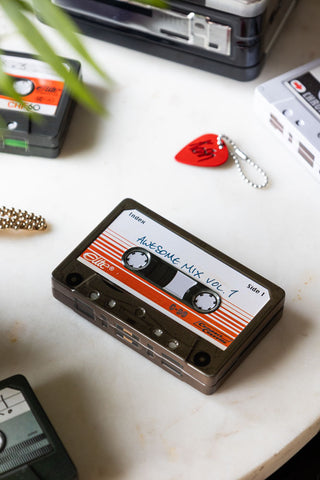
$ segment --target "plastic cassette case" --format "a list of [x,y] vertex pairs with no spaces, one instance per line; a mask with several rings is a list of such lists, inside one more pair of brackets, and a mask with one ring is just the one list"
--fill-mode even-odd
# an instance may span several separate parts
[[[24,108],[16,101],[0,92],[0,117],[2,124],[0,124],[0,152],[48,157],[58,157],[74,110],[75,102],[65,87],[64,81],[44,62],[39,57],[28,54],[0,50],[0,59],[4,71],[12,77],[15,90],[21,97],[24,103]],[[72,69],[76,75],[80,77],[80,63],[74,60],[63,59],[67,70]]]
[[25,377],[21,375],[15,375],[0,382],[0,480],[78,480],[77,472],[69,456]]
[[251,80],[259,74],[268,51],[297,0],[170,0],[164,3],[166,8],[159,8],[152,5],[152,1],[140,3],[136,1],[124,0],[51,0],[72,15],[84,33],[118,44],[178,62],[240,80]]
[[255,89],[255,109],[257,114],[263,121],[294,154],[294,155],[313,176],[316,180],[320,182],[320,58],[267,81]]
[[53,295],[94,324],[115,337],[167,371],[206,394],[213,393],[240,362],[282,315],[285,291],[131,199],[125,199],[111,213],[53,272]]

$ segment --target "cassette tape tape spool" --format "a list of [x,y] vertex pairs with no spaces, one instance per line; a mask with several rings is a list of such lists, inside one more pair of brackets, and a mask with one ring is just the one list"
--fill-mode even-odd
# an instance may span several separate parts
[[21,375],[16,375],[0,382],[0,478],[7,480],[78,480],[77,472],[70,458],[25,377]]
[[[33,119],[14,99],[7,97],[0,92],[0,117],[5,126],[0,124],[0,152],[10,153],[22,155],[32,155],[53,158],[59,156],[74,110],[75,102],[66,89],[63,81],[49,69],[48,65],[41,61],[39,57],[23,53],[0,50],[0,57],[5,72],[13,78],[13,86],[33,115]],[[76,76],[80,77],[81,64],[75,60],[63,59],[68,69],[72,69]]]
[[[206,394],[213,393],[255,345],[281,317],[285,296],[282,289],[131,199],[125,199],[54,271],[52,277],[53,295],[88,320],[172,374]],[[203,272],[197,269],[195,261],[186,267],[181,260],[186,251],[189,257],[220,268],[222,283],[198,281]],[[145,242],[145,230],[161,236],[162,246],[166,241],[172,248],[156,248],[156,242]],[[248,298],[257,303],[250,318],[239,306],[246,304]],[[239,289],[227,289],[236,282]],[[243,319],[237,321],[243,312]]]

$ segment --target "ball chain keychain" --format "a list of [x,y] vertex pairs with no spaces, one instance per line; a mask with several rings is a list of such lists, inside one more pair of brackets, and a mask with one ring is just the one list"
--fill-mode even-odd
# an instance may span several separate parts
[[48,227],[45,220],[42,216],[38,216],[33,213],[29,213],[25,211],[17,210],[13,208],[9,208],[2,206],[4,207],[0,207],[0,230],[7,229],[12,229],[19,230],[17,229],[26,230],[44,230]]
[[[215,167],[223,164],[228,160],[229,154],[233,160],[242,178],[245,182],[254,188],[259,189],[265,188],[268,183],[268,178],[265,172],[252,160],[243,152],[238,147],[235,142],[225,135],[206,134],[199,137],[188,144],[175,156],[175,159],[180,162],[190,165],[210,167]],[[263,179],[263,182],[259,184],[252,181],[246,176],[240,163],[243,162],[254,168],[259,173]]]

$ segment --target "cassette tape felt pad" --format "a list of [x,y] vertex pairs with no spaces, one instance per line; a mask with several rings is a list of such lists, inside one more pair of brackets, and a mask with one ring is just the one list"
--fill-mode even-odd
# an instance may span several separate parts
[[174,375],[206,394],[212,394],[252,348],[267,332],[281,316],[285,296],[283,290],[220,252],[131,199],[125,199],[106,218],[53,272],[53,293],[55,297],[104,330]]

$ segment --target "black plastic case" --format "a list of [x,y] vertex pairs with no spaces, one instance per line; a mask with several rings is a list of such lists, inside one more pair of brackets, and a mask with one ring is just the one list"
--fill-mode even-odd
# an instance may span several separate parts
[[181,63],[244,81],[251,80],[259,74],[268,51],[297,0],[207,0],[199,1],[169,0],[164,9],[128,0],[51,0],[56,4],[65,9],[76,21],[84,33],[104,40]]
[[25,377],[21,375],[15,375],[0,382],[0,480],[77,480],[78,476],[75,467],[58,436]]
[[[9,73],[15,80],[26,83],[21,83],[20,89],[26,89],[28,81],[31,89],[20,94],[33,114],[33,118],[28,112],[22,110],[18,103],[0,93],[0,114],[2,123],[6,126],[0,126],[0,152],[47,157],[53,158],[59,155],[68,129],[75,106],[75,101],[66,89],[62,80],[54,80],[48,66],[35,55],[0,50],[1,61],[7,61]],[[65,63],[80,78],[81,64],[76,60],[64,59]]]

